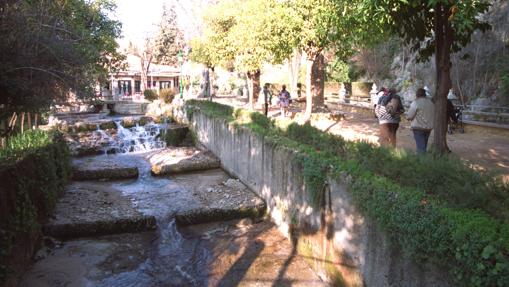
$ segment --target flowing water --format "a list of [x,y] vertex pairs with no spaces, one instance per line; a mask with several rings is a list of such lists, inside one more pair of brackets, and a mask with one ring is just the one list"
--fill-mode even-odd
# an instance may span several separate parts
[[[198,208],[199,206],[191,194],[191,190],[180,185],[166,177],[153,177],[150,172],[150,165],[146,160],[152,153],[143,151],[161,148],[156,139],[158,130],[152,126],[138,127],[127,129],[118,124],[118,136],[115,144],[127,154],[105,155],[109,157],[114,157],[123,162],[129,162],[136,165],[139,171],[139,177],[135,180],[128,180],[118,181],[110,184],[116,189],[121,191],[123,195],[129,197],[138,210],[144,214],[154,216],[156,220],[157,228],[150,246],[149,257],[135,269],[110,276],[98,282],[96,286],[206,286],[207,278],[206,265],[210,260],[211,256],[200,237],[185,238],[180,234],[173,218],[175,213],[192,208]],[[208,176],[204,176],[201,180],[205,180]]]
[[[173,218],[177,212],[195,209],[201,206],[193,194],[197,190],[205,190],[210,186],[218,185],[230,178],[224,171],[218,169],[173,177],[153,177],[150,173],[151,168],[147,159],[166,145],[159,137],[162,126],[151,123],[141,127],[124,128],[120,122],[116,122],[117,127],[116,134],[101,130],[99,126],[90,139],[102,146],[105,154],[98,157],[136,165],[139,171],[139,178],[132,180],[121,180],[110,182],[90,182],[90,184],[99,185],[119,191],[123,196],[128,197],[139,212],[156,217],[157,230],[153,232],[131,233],[71,240],[51,250],[26,274],[21,286],[167,286],[236,286],[243,280],[257,280],[262,277],[273,278],[261,285],[270,286],[270,280],[282,280],[282,275],[278,273],[283,263],[293,258],[292,248],[269,223],[258,224],[250,232],[251,226],[240,226],[227,222],[214,224],[207,227],[193,227],[194,231],[181,233]],[[313,280],[298,286],[322,286],[320,280],[306,269],[305,265],[301,259],[285,274],[294,273],[293,277],[297,278],[302,275],[305,280],[310,278]],[[247,271],[252,264],[255,271],[250,273]]]
[[166,143],[160,138],[161,130],[166,127],[166,125],[156,124],[152,122],[142,126],[137,125],[130,128],[126,128],[122,126],[121,121],[115,121],[116,127],[117,127],[116,132],[102,130],[98,123],[97,130],[93,131],[91,137],[90,136],[91,145],[100,146],[104,154],[136,153],[149,151],[166,147]]

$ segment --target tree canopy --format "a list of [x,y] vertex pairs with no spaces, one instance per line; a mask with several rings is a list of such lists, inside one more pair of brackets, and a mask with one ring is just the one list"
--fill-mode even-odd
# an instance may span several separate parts
[[172,4],[169,8],[167,6],[163,6],[163,11],[160,22],[158,26],[158,32],[153,43],[154,61],[159,64],[176,66],[178,63],[177,55],[179,51],[183,50],[185,45],[183,34],[178,25],[177,20],[177,15]]
[[210,7],[204,15],[205,28],[202,38],[192,40],[193,60],[212,66],[222,66],[226,68],[234,67],[240,71],[254,71],[260,69],[264,63],[281,63],[290,56],[296,44],[295,30],[299,29],[295,13],[288,7],[274,0],[265,1],[261,0],[250,0],[246,1],[232,0],[223,0]]
[[391,33],[396,34],[413,46],[414,50],[420,51],[421,60],[428,60],[435,52],[436,45],[435,28],[437,24],[437,9],[442,6],[447,14],[446,19],[448,24],[450,24],[452,40],[451,47],[453,52],[459,51],[463,47],[470,42],[471,36],[475,30],[479,30],[483,31],[489,28],[489,25],[483,21],[480,15],[488,10],[490,4],[490,0],[427,0],[423,1],[377,0],[363,0],[363,5],[364,19],[376,19],[376,24],[371,28],[378,28],[378,33],[384,34]]
[[108,0],[86,1],[80,0],[22,1],[3,1],[0,5],[0,33],[2,37],[0,44],[0,118],[5,118],[7,114],[17,110],[36,111],[49,106],[54,100],[65,99],[70,90],[80,97],[93,95],[93,83],[107,78],[108,71],[118,66],[121,57],[117,50],[116,38],[120,35],[120,23],[109,18],[109,14],[116,8],[113,2]]

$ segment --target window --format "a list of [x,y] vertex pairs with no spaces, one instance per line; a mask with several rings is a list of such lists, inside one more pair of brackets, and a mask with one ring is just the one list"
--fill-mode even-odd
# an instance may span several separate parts
[[140,93],[141,91],[141,81],[135,81],[135,93]]
[[156,86],[156,81],[150,82],[152,81],[147,81],[147,88],[155,88]]
[[118,82],[118,94],[121,95],[131,95],[132,91],[131,81],[121,80],[119,81]]
[[160,89],[167,89],[172,87],[172,85],[171,81],[160,81]]

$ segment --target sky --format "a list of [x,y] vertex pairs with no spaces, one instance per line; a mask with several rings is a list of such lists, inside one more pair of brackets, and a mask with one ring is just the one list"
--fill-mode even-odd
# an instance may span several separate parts
[[122,48],[126,48],[130,40],[135,43],[142,43],[145,38],[152,36],[157,32],[157,25],[161,16],[163,4],[169,6],[173,3],[175,4],[176,12],[179,16],[178,21],[187,39],[192,38],[197,31],[196,22],[197,16],[204,5],[202,4],[207,0],[120,0],[116,0],[117,8],[115,18],[122,22],[122,32],[123,38],[118,41]]

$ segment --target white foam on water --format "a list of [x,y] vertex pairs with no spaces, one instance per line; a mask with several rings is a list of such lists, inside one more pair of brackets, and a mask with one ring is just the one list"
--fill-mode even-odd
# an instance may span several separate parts
[[109,134],[108,131],[102,130],[98,124],[97,126],[97,130],[93,131],[91,140],[102,147],[104,154],[113,153],[136,153],[145,152],[166,147],[166,143],[160,139],[161,126],[152,122],[142,126],[137,125],[131,128],[127,128],[123,127],[120,121],[115,121],[117,129],[116,135]]

